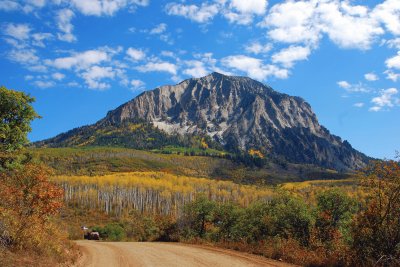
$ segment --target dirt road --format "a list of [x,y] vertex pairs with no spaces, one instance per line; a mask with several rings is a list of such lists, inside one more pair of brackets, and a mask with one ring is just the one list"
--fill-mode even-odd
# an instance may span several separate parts
[[208,266],[212,267],[257,266],[290,266],[283,263],[265,259],[261,257],[251,255],[223,249],[194,246],[176,243],[113,242],[77,241],[84,255],[79,260],[77,266],[103,267],[124,266],[136,266],[140,267],[145,266],[150,266],[154,267],[158,266],[167,267],[171,266],[176,267],[191,267]]

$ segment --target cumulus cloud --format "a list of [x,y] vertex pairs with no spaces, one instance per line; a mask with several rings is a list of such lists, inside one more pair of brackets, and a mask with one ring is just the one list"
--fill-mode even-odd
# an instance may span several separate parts
[[36,33],[32,34],[32,43],[35,47],[36,46],[44,48],[46,46],[44,42],[44,41],[53,39],[53,35],[49,33]]
[[386,74],[386,78],[393,81],[393,82],[397,82],[397,81],[400,77],[400,73],[393,72],[392,70],[386,70],[384,73]]
[[8,52],[8,58],[12,61],[25,65],[29,65],[38,63],[39,62],[39,58],[36,54],[36,50],[32,49],[12,49],[12,50]]
[[361,108],[365,105],[363,102],[360,102],[353,104],[354,107]]
[[318,5],[318,11],[320,18],[320,22],[321,30],[327,34],[332,41],[341,47],[346,48],[355,48],[364,50],[369,49],[378,36],[384,34],[384,30],[380,26],[379,22],[369,16],[366,7],[360,6],[351,6],[344,2],[340,3],[336,2],[331,2]]
[[111,86],[107,83],[103,82],[100,81],[107,78],[109,79],[113,79],[116,75],[116,74],[115,70],[111,67],[92,66],[86,71],[81,74],[81,75],[84,79],[88,87],[92,89],[96,89],[103,90],[108,88]]
[[241,13],[252,13],[260,15],[262,15],[265,13],[267,5],[267,1],[265,0],[245,0],[247,1],[239,0],[232,0],[230,4],[232,8],[236,10]]
[[144,59],[146,55],[145,54],[142,50],[129,47],[126,52],[128,56],[129,56],[131,60],[138,61]]
[[5,11],[15,11],[20,9],[21,7],[18,3],[14,1],[4,0],[5,1],[0,1],[0,10]]
[[177,72],[177,66],[174,64],[169,62],[163,61],[158,61],[154,62],[149,62],[141,66],[137,66],[139,67],[135,68],[141,72],[166,72],[176,76]]
[[319,30],[315,22],[315,14],[316,4],[311,1],[290,1],[280,4],[276,4],[270,9],[269,13],[259,25],[262,27],[269,28],[268,34],[270,38],[278,42],[291,43],[300,43],[313,44],[318,42],[320,38]]
[[340,86],[338,87],[340,87],[344,89],[349,89],[351,86],[351,84],[346,81],[340,81],[336,83]]
[[291,68],[294,64],[294,62],[307,59],[311,52],[310,48],[308,47],[296,46],[290,46],[290,47],[283,49],[277,53],[273,55],[272,56],[272,62],[281,64],[285,67],[287,68]]
[[349,93],[366,93],[371,91],[371,90],[361,83],[355,84],[351,84],[346,81],[341,81],[337,82],[338,86],[344,89]]
[[395,35],[400,35],[400,4],[398,0],[387,0],[382,3],[376,6],[372,12],[372,17],[378,20],[383,23],[388,31]]
[[366,6],[354,6],[345,1],[288,1],[281,4],[277,4],[273,6],[263,22],[258,25],[269,28],[268,34],[274,41],[289,43],[301,43],[316,46],[323,35],[326,34],[334,43],[343,48],[353,48],[365,50],[370,48],[372,44],[380,35],[384,34],[384,30],[380,26],[379,20],[375,19]]
[[170,15],[181,16],[196,22],[201,23],[209,22],[219,11],[219,6],[216,4],[203,3],[199,6],[193,5],[187,5],[173,2],[166,5],[165,9],[167,14]]
[[198,60],[189,60],[185,62],[185,63],[187,67],[183,72],[184,74],[197,78],[205,76],[210,72],[202,61]]
[[61,33],[57,34],[59,40],[68,42],[72,42],[76,41],[76,37],[74,36],[72,32],[74,28],[74,27],[71,22],[72,19],[75,15],[73,11],[69,9],[63,9],[58,11],[56,16],[57,26]]
[[29,13],[37,9],[39,9],[43,7],[47,4],[48,1],[44,0],[27,0],[23,1],[19,0],[20,1],[6,0],[1,0],[0,3],[0,11],[5,11],[9,12],[14,11],[21,11],[25,13]]
[[80,53],[76,53],[70,56],[57,58],[53,60],[46,60],[45,62],[49,65],[54,67],[58,69],[70,69],[74,68],[83,69],[100,63],[109,60],[110,56],[102,48],[97,50],[88,50]]
[[34,81],[33,83],[35,86],[43,89],[53,87],[55,86],[55,83],[52,81],[48,81],[36,80],[38,81]]
[[255,15],[262,15],[266,12],[267,2],[266,0],[248,0],[244,1],[240,0],[231,0],[227,7],[220,7],[223,14],[228,21],[233,22],[239,24],[247,25],[252,22]]
[[371,72],[372,73],[366,73],[364,76],[364,78],[368,81],[375,81],[379,80],[379,78],[375,73]]
[[245,46],[245,48],[246,52],[256,54],[261,54],[269,52],[272,48],[272,46],[271,44],[267,44],[263,45],[258,42],[253,42]]
[[84,15],[104,16],[113,16],[117,12],[122,9],[127,7],[134,10],[135,6],[147,6],[150,2],[147,0],[83,0],[85,1],[79,0],[70,0],[71,4]]
[[228,1],[223,0],[219,1],[215,1],[214,3],[204,2],[200,5],[193,4],[189,5],[174,2],[167,4],[165,9],[167,14],[172,15],[181,16],[199,23],[206,23],[210,21],[218,14],[220,14],[230,22],[245,25],[250,24],[255,16],[263,15],[266,11],[267,5],[268,4],[266,0],[248,0],[244,1],[240,0],[232,0]]
[[271,76],[283,79],[288,77],[288,70],[279,68],[276,66],[268,64],[265,64],[259,59],[242,55],[236,55],[234,56],[229,56],[222,59],[221,60],[222,65],[229,68],[241,71],[245,73],[250,77],[260,80],[264,80]]
[[400,69],[400,52],[397,52],[399,53],[395,56],[390,58],[385,61],[387,68],[391,68]]
[[131,79],[130,86],[131,84],[131,89],[135,91],[139,90],[143,90],[145,85],[146,84],[142,81],[137,79],[133,79],[132,81]]
[[165,32],[167,28],[167,24],[163,23],[161,23],[149,31],[150,34],[161,34]]
[[379,96],[373,98],[371,101],[374,105],[374,106],[370,108],[370,111],[379,111],[386,107],[386,108],[390,108],[399,103],[399,99],[395,96],[398,94],[398,90],[395,88],[388,88],[390,89],[383,90],[381,91]]
[[27,24],[21,24],[7,23],[3,31],[4,34],[6,35],[14,38],[21,41],[22,40],[26,40],[30,38],[30,32],[32,31],[31,27]]
[[389,48],[395,48],[400,50],[400,38],[395,38],[390,40],[389,40],[386,42]]
[[229,75],[230,74],[223,70],[216,66],[216,65],[218,61],[214,58],[212,53],[197,53],[193,54],[194,59],[191,60],[187,60],[183,61],[183,65],[185,69],[184,68],[183,73],[189,76],[197,78],[205,76],[214,71],[222,73]]
[[58,81],[63,80],[65,77],[65,75],[61,73],[57,72],[52,74],[52,78]]

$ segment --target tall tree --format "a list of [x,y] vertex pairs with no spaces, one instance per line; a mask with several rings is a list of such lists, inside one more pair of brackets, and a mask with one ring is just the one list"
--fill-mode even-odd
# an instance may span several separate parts
[[18,152],[28,143],[27,134],[31,129],[30,124],[33,119],[41,117],[35,112],[31,104],[34,102],[34,98],[24,93],[8,89],[2,85],[0,88],[0,170],[11,166],[16,161]]

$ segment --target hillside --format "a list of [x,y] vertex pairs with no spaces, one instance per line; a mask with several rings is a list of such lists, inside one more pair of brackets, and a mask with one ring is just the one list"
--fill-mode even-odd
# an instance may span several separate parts
[[186,80],[174,86],[164,86],[145,92],[114,110],[108,112],[107,116],[93,125],[77,128],[47,140],[35,144],[41,147],[89,146],[118,146],[142,149],[162,148],[169,145],[188,147],[199,140],[209,147],[225,150],[234,153],[246,153],[250,150],[256,150],[271,158],[279,158],[292,163],[311,164],[343,171],[361,168],[368,161],[368,157],[352,148],[350,144],[339,137],[331,134],[326,128],[320,125],[309,104],[302,99],[277,92],[268,86],[246,77],[225,76],[216,72],[202,78]]
[[81,148],[38,148],[30,149],[30,152],[33,156],[53,169],[56,175],[76,175],[80,176],[84,175],[88,176],[113,174],[123,172],[145,172],[154,171],[194,177],[206,177],[221,180],[227,180],[245,184],[274,184],[292,181],[299,181],[321,179],[343,179],[348,177],[348,174],[340,173],[331,170],[327,170],[311,165],[301,165],[270,161],[262,168],[246,166],[242,163],[223,158],[203,156],[186,156],[183,154],[167,154],[124,148],[102,147],[83,147]]

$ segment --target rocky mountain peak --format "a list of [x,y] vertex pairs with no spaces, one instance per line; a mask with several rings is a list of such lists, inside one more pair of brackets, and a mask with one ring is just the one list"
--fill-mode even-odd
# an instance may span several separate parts
[[360,168],[365,164],[367,157],[336,136],[330,134],[328,130],[320,125],[316,116],[308,103],[299,97],[294,97],[275,91],[270,87],[247,77],[230,76],[214,72],[204,77],[188,79],[176,85],[163,86],[143,93],[114,110],[109,112],[106,117],[94,125],[98,128],[113,125],[117,127],[124,123],[143,121],[150,123],[155,127],[170,135],[207,135],[230,151],[247,151],[255,148],[272,157],[282,157],[292,162],[303,163],[309,163],[341,170]]

